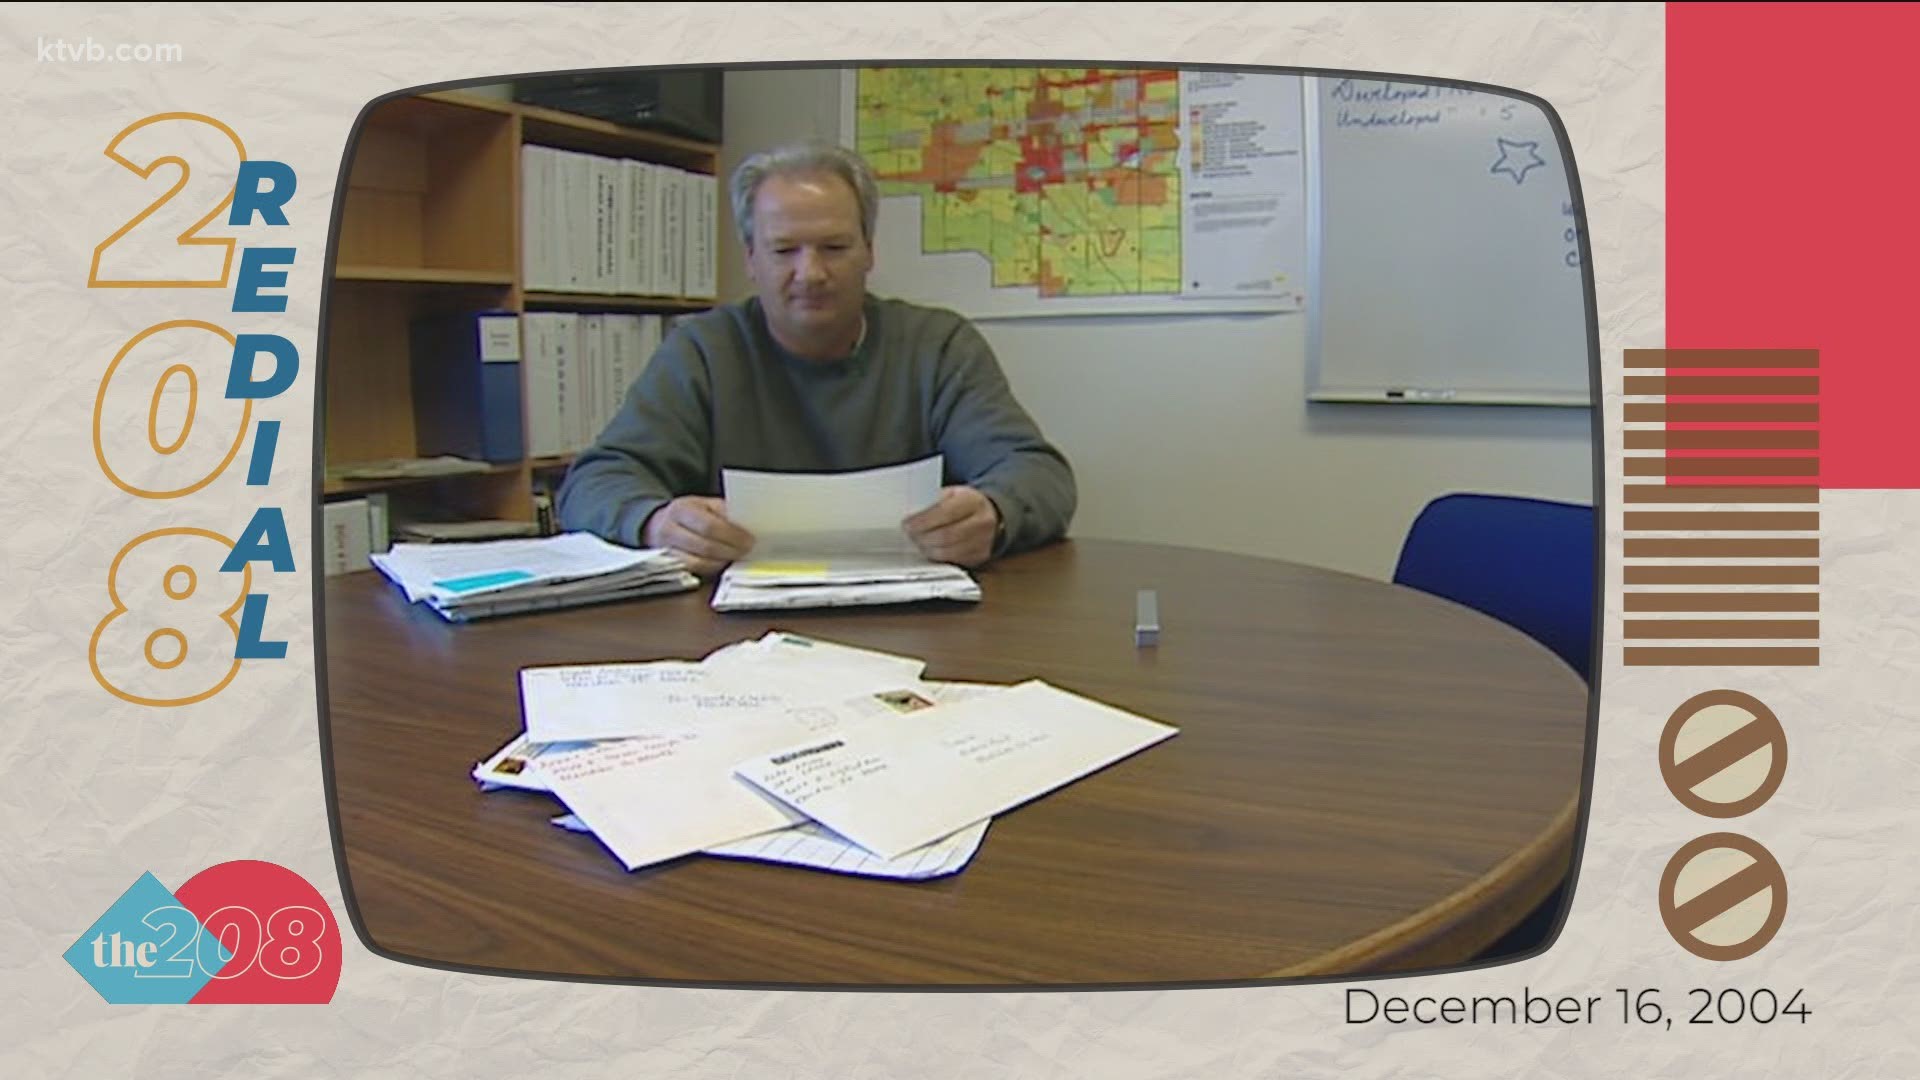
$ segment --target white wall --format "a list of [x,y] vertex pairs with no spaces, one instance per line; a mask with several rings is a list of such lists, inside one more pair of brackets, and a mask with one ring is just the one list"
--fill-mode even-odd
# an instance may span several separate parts
[[[1072,535],[1162,542],[1282,558],[1382,579],[1389,577],[1408,526],[1428,500],[1450,492],[1468,490],[1592,502],[1592,411],[1522,407],[1332,405],[1306,402],[1305,315],[1002,319],[979,324],[1001,359],[1017,395],[1075,466],[1082,497]],[[806,136],[837,137],[842,119],[838,70],[736,72],[727,77],[723,169],[772,142]],[[720,279],[723,297],[738,298],[749,291],[728,213]]]

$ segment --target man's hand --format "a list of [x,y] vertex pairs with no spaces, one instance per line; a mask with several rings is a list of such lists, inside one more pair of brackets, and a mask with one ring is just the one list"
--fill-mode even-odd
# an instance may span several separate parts
[[920,551],[930,559],[970,568],[983,564],[991,558],[1000,518],[996,506],[979,490],[964,486],[951,486],[942,489],[939,500],[932,506],[906,519],[902,525]]
[[690,571],[703,578],[715,575],[729,563],[745,557],[753,547],[754,539],[749,533],[725,517],[725,501],[717,497],[684,496],[673,500],[651,514],[643,528],[642,541],[646,547],[670,549],[687,564]]

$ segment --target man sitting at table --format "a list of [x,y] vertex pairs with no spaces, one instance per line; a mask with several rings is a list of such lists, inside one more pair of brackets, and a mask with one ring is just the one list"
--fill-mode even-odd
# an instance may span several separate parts
[[754,155],[736,169],[729,194],[757,296],[685,319],[669,334],[596,442],[577,457],[558,492],[557,509],[562,528],[589,531],[620,544],[671,549],[705,577],[749,553],[754,539],[726,517],[719,481],[722,468],[801,472],[851,471],[944,455],[945,485],[936,504],[902,522],[907,534],[929,559],[970,567],[1063,537],[1077,506],[1072,467],[1016,401],[991,348],[974,326],[952,312],[869,295],[878,186],[864,159],[839,147],[806,143]]

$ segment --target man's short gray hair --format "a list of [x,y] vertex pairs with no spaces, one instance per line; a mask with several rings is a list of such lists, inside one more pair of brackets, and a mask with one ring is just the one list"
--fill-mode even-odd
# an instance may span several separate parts
[[759,188],[768,177],[826,173],[840,177],[854,192],[858,202],[864,239],[871,245],[876,227],[879,195],[877,182],[870,166],[858,153],[830,143],[811,141],[773,148],[750,156],[735,169],[730,182],[730,196],[733,215],[743,244],[751,248],[753,240],[753,207]]

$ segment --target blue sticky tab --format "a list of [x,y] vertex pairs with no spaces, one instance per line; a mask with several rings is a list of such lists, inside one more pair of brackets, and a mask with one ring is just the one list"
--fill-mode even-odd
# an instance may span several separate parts
[[435,587],[459,593],[531,579],[535,576],[529,572],[521,570],[510,570],[443,580],[434,582]]

